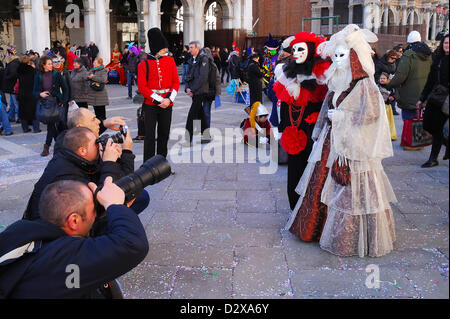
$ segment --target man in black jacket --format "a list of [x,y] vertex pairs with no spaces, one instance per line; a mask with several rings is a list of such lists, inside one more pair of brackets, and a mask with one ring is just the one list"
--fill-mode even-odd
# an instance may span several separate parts
[[191,53],[192,57],[189,62],[189,67],[188,74],[186,78],[186,86],[185,91],[192,99],[192,104],[187,117],[186,126],[186,142],[182,145],[188,147],[191,145],[193,137],[194,125],[193,121],[200,119],[201,121],[201,130],[202,135],[207,127],[206,118],[203,107],[203,103],[209,91],[209,83],[208,79],[209,73],[209,64],[210,62],[204,50],[202,50],[199,41],[194,41],[189,44],[189,52]]
[[107,176],[103,188],[96,195],[96,200],[106,209],[107,233],[90,239],[89,234],[96,216],[94,197],[97,187],[94,183],[85,184],[75,181],[61,181],[48,185],[43,192],[39,208],[43,219],[35,221],[20,220],[10,226],[0,234],[0,298],[43,298],[47,299],[64,298],[114,298],[110,289],[112,281],[134,268],[144,259],[148,252],[148,242],[144,228],[135,212],[124,205],[125,194],[119,187],[112,183],[112,178]]
[[[111,176],[115,181],[133,172],[134,172],[134,160],[135,156],[130,150],[123,150],[119,144],[113,144],[110,138],[100,158],[99,146],[96,142],[96,137],[92,131],[85,127],[76,127],[66,132],[63,142],[63,148],[54,156],[45,169],[43,174],[39,180],[35,185],[23,217],[24,219],[33,220],[40,218],[38,206],[40,197],[46,186],[56,181],[63,180],[74,180],[82,182],[87,185],[90,181],[102,186],[107,176]],[[144,190],[136,200],[131,207],[137,213],[142,212],[148,205],[150,199],[148,193]],[[132,138],[127,133],[128,141]]]
[[3,93],[10,96],[6,96],[8,105],[7,111],[9,120],[14,122],[19,120],[16,116],[18,117],[18,105],[17,96],[14,92],[14,88],[16,84],[18,77],[17,71],[20,64],[20,61],[18,57],[15,53],[14,49],[8,49],[7,51],[8,63],[5,70],[3,77]]

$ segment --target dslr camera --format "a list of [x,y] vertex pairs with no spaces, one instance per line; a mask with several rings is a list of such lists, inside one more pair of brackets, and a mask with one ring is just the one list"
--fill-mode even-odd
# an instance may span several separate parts
[[102,145],[103,149],[105,149],[108,139],[111,138],[113,143],[119,144],[123,144],[124,140],[123,137],[125,137],[128,133],[128,126],[120,126],[120,131],[111,136],[107,134],[103,134],[103,135],[96,139],[96,143]]

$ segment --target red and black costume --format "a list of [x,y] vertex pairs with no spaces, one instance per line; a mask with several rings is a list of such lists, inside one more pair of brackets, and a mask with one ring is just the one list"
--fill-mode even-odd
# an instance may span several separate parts
[[307,165],[308,158],[311,152],[313,143],[311,136],[324,99],[327,92],[327,86],[320,83],[324,76],[324,72],[328,69],[330,62],[322,59],[316,52],[317,46],[325,40],[312,33],[300,32],[290,44],[291,50],[296,44],[305,43],[308,51],[306,59],[300,64],[294,59],[276,69],[277,81],[274,85],[274,91],[280,103],[280,122],[278,129],[282,133],[280,144],[288,154],[288,182],[287,189],[291,209],[294,209],[299,197],[295,190]]
[[[153,27],[148,33],[151,54],[147,54],[147,58],[140,63],[138,67],[138,87],[139,91],[144,97],[143,108],[145,123],[144,156],[144,162],[157,154],[167,157],[167,145],[169,137],[172,115],[172,108],[180,86],[180,82],[174,58],[166,56],[156,57],[158,52],[162,49],[168,47],[167,41],[159,29]],[[159,107],[165,98],[169,99],[171,102],[169,107],[165,108]],[[157,149],[155,153],[155,145],[157,139]],[[155,136],[157,124],[157,138]]]

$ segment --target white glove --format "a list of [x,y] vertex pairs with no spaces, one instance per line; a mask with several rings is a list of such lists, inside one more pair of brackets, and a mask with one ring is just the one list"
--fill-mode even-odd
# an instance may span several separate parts
[[327,115],[328,119],[331,121],[333,120],[333,116],[335,112],[335,110],[333,109],[329,109]]
[[260,140],[260,144],[265,144],[263,145],[268,144],[269,140],[267,137],[261,137]]

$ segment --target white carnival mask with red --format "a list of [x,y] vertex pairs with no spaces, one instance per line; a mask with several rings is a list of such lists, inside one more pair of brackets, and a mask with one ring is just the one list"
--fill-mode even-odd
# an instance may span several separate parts
[[307,44],[305,42],[301,42],[293,45],[292,49],[292,53],[293,57],[297,64],[302,64],[305,62],[307,58],[309,53]]

